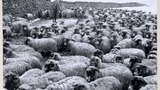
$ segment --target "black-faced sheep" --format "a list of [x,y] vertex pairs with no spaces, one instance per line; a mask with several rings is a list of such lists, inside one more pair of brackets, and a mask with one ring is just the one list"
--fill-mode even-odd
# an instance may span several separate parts
[[76,76],[71,76],[73,77],[68,77],[57,82],[50,85],[45,89],[48,90],[73,90],[74,89],[74,85],[81,83],[87,83],[87,82],[84,78]]
[[18,62],[12,62],[14,63],[7,64],[3,66],[3,71],[4,75],[10,71],[18,75],[21,75],[27,71],[27,70],[32,69],[32,66],[29,64],[25,62],[20,62],[16,63]]
[[19,78],[21,82],[21,84],[27,83],[31,81],[33,79],[37,78],[37,77],[42,75],[46,73],[45,72],[39,69],[35,68],[36,69],[31,69],[27,71],[19,77]]
[[47,53],[51,53],[57,51],[58,47],[57,49],[57,43],[54,39],[50,38],[35,39],[34,39],[30,37],[28,37],[26,41],[26,44],[33,48],[37,51]]
[[3,79],[4,81],[3,80],[4,84],[4,88],[6,88],[8,90],[17,90],[20,85],[20,79],[17,77],[20,77],[16,74],[12,72],[9,72],[5,74]]
[[137,56],[139,58],[143,58],[141,59],[145,58],[145,52],[143,50],[134,48],[126,48],[128,49],[123,49],[117,50],[119,49],[113,49],[111,52],[117,55],[119,55],[123,57],[124,58],[129,58],[131,56]]
[[130,83],[130,81],[132,78],[132,74],[130,70],[126,67],[120,67],[114,66],[102,69],[99,69],[93,66],[89,66],[86,70],[86,75],[85,73],[86,77],[86,80],[89,81],[93,81],[97,79],[98,78],[109,76],[113,76],[117,78],[121,83],[122,84],[122,88],[123,90],[127,90]]
[[143,87],[147,85],[147,82],[142,78],[144,77],[136,76],[132,78],[134,79],[131,80],[131,85],[129,90],[138,90]]
[[58,63],[52,60],[50,60],[45,63],[45,68],[44,68],[46,72],[53,71],[59,71],[63,73],[68,77],[69,76],[79,76],[84,77],[85,71],[88,66],[89,65],[84,64],[86,63],[82,63],[78,62],[80,63],[77,63],[73,62],[75,63],[70,63],[66,64],[58,65]]
[[25,62],[31,65],[33,69],[34,68],[38,68],[41,69],[42,68],[42,64],[40,60],[37,58],[33,56],[27,56],[29,57],[25,57],[11,58],[7,58],[6,60],[6,64],[8,64],[18,62],[16,63],[21,62]]
[[74,55],[80,55],[85,56],[90,58],[94,53],[96,51],[95,47],[90,44],[86,43],[75,42],[73,41],[69,41],[68,44],[70,51],[71,49],[71,54]]
[[16,21],[12,23],[12,29],[13,33],[17,34],[18,35],[23,35],[24,33],[23,29],[23,25],[28,26],[28,22],[24,21]]
[[77,63],[82,62],[80,63],[84,63],[88,65],[89,65],[89,63],[90,59],[84,56],[60,56],[59,54],[55,53],[54,53],[52,58],[51,59],[58,61],[58,62],[60,65],[74,62]]
[[133,40],[131,39],[125,39],[121,41],[116,45],[115,44],[114,48],[118,48],[122,49],[127,48],[133,48]]
[[[66,78],[64,74],[60,72],[50,72],[46,73],[42,75],[38,76],[34,78],[33,76],[31,80],[31,77],[30,80],[27,81],[27,82],[23,80],[23,83],[20,84],[24,85],[22,84],[27,84],[28,86],[32,88],[32,90],[38,88],[44,89],[49,85],[53,83],[55,83],[65,78]],[[21,86],[21,90],[23,87],[24,89],[26,88]],[[20,78],[20,80],[22,79],[24,78]],[[27,80],[27,77],[26,78]]]
[[[95,66],[97,68],[102,69],[114,66],[120,67],[118,66],[123,67],[127,67],[121,63],[102,63],[101,59],[98,57],[94,56],[90,59],[90,63],[89,66]],[[115,62],[116,62],[116,61],[115,60]]]
[[74,89],[72,90],[122,90],[122,86],[119,80],[116,78],[112,76],[108,76],[106,77],[100,78],[92,82],[88,83],[84,83],[80,84],[82,83],[74,85]]

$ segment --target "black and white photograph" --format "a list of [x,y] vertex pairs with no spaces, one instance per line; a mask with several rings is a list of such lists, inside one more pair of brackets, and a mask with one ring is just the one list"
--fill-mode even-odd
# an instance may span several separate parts
[[3,90],[157,90],[158,79],[157,70],[157,18],[157,0],[2,0],[2,8],[3,12],[2,21],[2,32],[3,41],[2,39],[3,49],[3,83],[2,81]]

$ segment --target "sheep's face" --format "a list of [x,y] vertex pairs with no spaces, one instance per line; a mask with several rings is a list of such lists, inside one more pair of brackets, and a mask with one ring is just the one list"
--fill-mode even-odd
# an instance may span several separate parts
[[95,53],[94,51],[94,56],[95,56],[99,57],[102,61],[103,59],[103,55],[104,55],[103,51],[99,50],[98,49]]
[[88,89],[85,85],[81,84],[83,85],[79,84],[75,84],[74,87],[74,89],[72,90],[88,90]]
[[152,45],[152,41],[148,40],[147,40],[144,46],[147,47],[151,47]]
[[139,66],[134,70],[133,75],[136,76],[144,76],[145,75],[147,71],[147,67],[145,66],[141,65]]
[[142,40],[140,39],[138,39],[134,41],[134,46],[137,46],[142,45]]
[[148,83],[141,77],[134,77],[131,81],[131,85],[133,89],[134,90],[138,90],[142,87],[146,85]]
[[4,47],[3,46],[3,51],[4,55],[6,55],[6,57],[9,57],[7,58],[11,57],[12,53],[12,50],[8,48]]
[[51,53],[51,59],[56,60],[60,60],[60,54],[58,53]]
[[115,61],[116,59],[116,63],[124,63],[124,60],[122,56],[116,56]]
[[98,68],[99,68],[101,63],[101,59],[97,57],[93,56],[90,61],[90,66],[94,66]]
[[142,61],[142,60],[135,56],[131,56],[133,57],[130,57],[130,62],[129,60],[130,66],[132,66],[137,63],[141,63]]
[[30,44],[31,40],[32,39],[28,37],[25,41],[25,44],[28,45]]
[[10,43],[6,41],[4,41],[3,44],[4,47],[10,47]]
[[50,60],[48,61],[46,61],[45,64],[45,72],[54,71],[59,71],[59,67],[58,64]]
[[98,77],[96,76],[98,72],[99,75],[99,71],[98,68],[97,68],[93,66],[89,66],[86,70],[86,79],[88,82],[96,80]]
[[17,90],[17,89],[20,85],[20,81],[19,76],[11,72],[10,72],[4,76],[4,80],[5,88],[9,90]]

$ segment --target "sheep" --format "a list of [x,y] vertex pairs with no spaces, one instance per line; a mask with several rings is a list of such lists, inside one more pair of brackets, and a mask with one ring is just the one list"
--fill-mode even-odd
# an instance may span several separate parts
[[[100,39],[97,40],[97,42],[95,42],[95,47],[100,50],[102,50],[104,53],[107,53],[110,52],[111,49],[111,44],[110,44],[110,41],[108,37],[101,37]],[[98,42],[98,43],[97,43]]]
[[74,90],[122,90],[122,86],[119,80],[116,78],[112,76],[108,76],[106,77],[100,78],[92,82],[88,83],[84,83],[80,84],[82,83],[74,85]]
[[144,79],[147,83],[148,84],[157,85],[157,75],[152,75],[150,76],[144,77]]
[[132,73],[135,75],[143,76],[144,77],[150,75],[154,75],[157,67],[156,66],[157,61],[154,59],[146,59],[140,60],[137,58],[132,59],[130,61],[130,65]]
[[133,48],[133,43],[132,39],[123,39],[123,40],[118,43],[118,44],[114,46],[114,48],[118,48],[122,49],[127,48]]
[[41,69],[42,68],[42,64],[39,59],[33,56],[28,56],[30,57],[26,57],[12,58],[7,58],[6,60],[6,64],[8,64],[16,62],[18,63],[19,62],[25,62],[31,65],[33,69],[34,68],[38,68]]
[[118,66],[112,66],[107,68],[101,69],[99,69],[93,66],[89,66],[86,70],[86,74],[84,75],[87,77],[85,77],[87,81],[93,81],[97,79],[98,78],[109,76],[113,76],[115,77],[121,82],[122,86],[122,90],[127,90],[130,83],[130,81],[132,78],[132,74],[130,70],[126,67],[121,66],[117,67]]
[[85,72],[85,68],[86,69],[88,65],[87,65],[84,63],[79,63],[81,62],[77,63],[70,63],[66,64],[58,65],[58,63],[52,60],[50,60],[46,62],[45,65],[44,71],[46,72],[53,71],[59,71],[63,73],[68,77],[69,76],[79,76],[84,77]]
[[102,69],[107,68],[112,66],[116,66],[119,67],[117,66],[124,67],[126,66],[120,63],[102,63],[100,58],[95,56],[93,56],[90,61],[89,67],[90,66],[95,66],[97,68]]
[[147,85],[147,82],[142,78],[144,77],[138,76],[134,76],[132,80],[131,79],[131,84],[129,88],[129,90],[138,90],[143,87]]
[[3,80],[4,86],[2,86],[8,90],[17,90],[20,85],[20,78],[19,80],[18,75],[10,71],[9,72],[5,74]]
[[121,50],[115,49],[111,51],[111,52],[117,55],[119,55],[123,57],[125,60],[125,58],[129,58],[131,56],[137,56],[139,58],[143,58],[141,59],[145,58],[145,52],[143,50],[134,48],[128,48],[126,49],[119,49]]
[[57,42],[57,46],[58,50],[64,49],[63,48],[63,43],[64,39],[62,35],[59,35],[51,37]]
[[28,82],[24,81],[23,84],[22,82],[21,89],[26,87],[22,87],[22,85],[26,84],[30,87],[31,87],[32,90],[38,88],[44,89],[49,85],[53,83],[55,83],[67,77],[62,73],[60,72],[49,72],[44,74],[31,79],[31,80],[26,81]]
[[90,59],[84,56],[77,56],[79,55],[73,56],[60,56],[59,54],[55,53],[54,57],[51,59],[56,60],[57,60],[60,65],[74,62],[76,63],[77,61],[77,63],[81,62],[86,64],[89,65],[89,63]]
[[157,85],[147,85],[143,87],[138,90],[157,90]]
[[74,55],[79,55],[84,56],[90,58],[96,50],[95,47],[87,43],[83,43],[71,41],[69,41],[68,44],[70,51],[71,49],[71,54]]
[[99,58],[103,61],[101,62],[108,63],[112,63],[116,62],[119,63],[123,63],[124,62],[124,58],[120,55],[117,55],[111,52],[112,53],[108,53],[102,56],[102,58]]
[[45,74],[45,72],[37,68],[33,69],[31,69],[27,71],[19,77],[19,78],[21,82],[21,84],[27,83],[31,81],[33,79],[44,74]]
[[28,26],[28,22],[24,21],[14,21],[12,24],[12,29],[13,33],[16,33],[18,35],[23,35],[24,33],[23,29],[23,25]]
[[39,52],[50,53],[57,51],[57,44],[55,40],[51,38],[46,38],[38,39],[34,39],[30,37],[29,36],[26,40],[26,44],[33,48],[37,51]]
[[50,85],[45,89],[48,90],[73,90],[74,86],[75,85],[79,83],[87,83],[87,82],[84,78],[76,76],[71,76],[73,77],[68,77],[57,82]]
[[32,56],[36,57],[42,62],[44,62],[44,59],[41,54],[35,51],[31,51],[21,52],[15,52],[8,48],[5,48],[4,46],[4,52],[8,58],[13,58],[24,57],[28,57]]
[[25,62],[20,62],[16,63],[18,62],[12,62],[14,63],[7,64],[3,66],[3,73],[4,75],[10,71],[13,71],[11,72],[15,73],[19,75],[22,75],[24,73],[26,73],[24,72],[32,68],[33,67],[29,64]]

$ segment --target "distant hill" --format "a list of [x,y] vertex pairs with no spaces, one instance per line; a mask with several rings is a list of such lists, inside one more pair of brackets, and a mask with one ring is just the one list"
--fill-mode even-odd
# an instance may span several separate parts
[[[41,9],[44,10],[50,9],[52,4],[50,0],[3,0],[3,14],[11,14],[15,16],[23,16],[23,14],[27,13],[31,13],[35,14],[37,11]],[[108,3],[96,2],[70,2],[59,0],[62,4],[60,5],[65,8],[76,6],[80,7],[84,7],[88,6],[86,7],[99,8],[111,8],[126,7],[133,7],[142,6],[145,4],[136,3],[138,2],[122,3],[110,3],[106,2]]]
[[135,2],[123,3],[119,3],[105,2],[107,3],[101,2],[79,2],[81,1],[74,2],[60,1],[62,2],[64,7],[71,7],[75,6],[82,7],[88,6],[94,8],[112,8],[127,7],[132,7],[143,6],[146,4],[142,4]]

